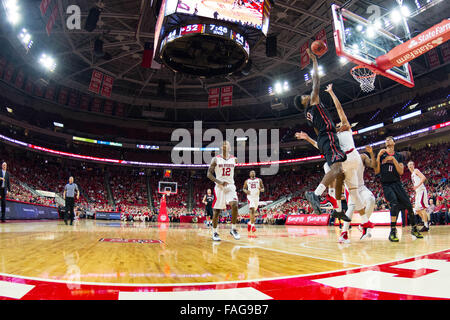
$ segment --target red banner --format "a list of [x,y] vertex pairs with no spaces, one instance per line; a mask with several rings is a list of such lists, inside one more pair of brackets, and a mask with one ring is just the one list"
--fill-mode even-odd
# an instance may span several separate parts
[[76,91],[72,90],[70,93],[69,98],[68,105],[73,108],[76,108],[78,104],[78,95]]
[[[442,55],[443,61],[444,63],[448,63],[446,62],[450,61],[450,42],[446,42],[439,47]],[[1,75],[1,70],[0,73]]]
[[300,53],[301,67],[302,71],[306,66],[308,66],[310,62],[310,60],[309,56],[306,51],[309,47],[309,40],[300,47]]
[[438,54],[436,49],[432,49],[434,50],[430,50],[427,54],[427,58],[429,65],[430,69],[432,69],[440,65],[440,62]]
[[42,0],[40,6],[41,15],[44,16],[45,16],[46,12],[48,8],[51,3],[52,0]]
[[208,91],[209,95],[208,100],[208,108],[217,108],[219,105],[220,92],[220,88],[210,88]]
[[33,92],[33,80],[29,77],[31,76],[28,76],[25,86],[25,90],[27,93],[32,94]]
[[56,21],[58,13],[58,7],[59,6],[55,5],[52,12],[46,25],[46,29],[48,36],[50,36],[52,29]]
[[61,87],[58,98],[58,103],[64,105],[66,104],[68,95],[68,89],[63,87],[62,89]]
[[4,80],[10,82],[12,78],[14,71],[14,65],[11,63],[10,62],[6,68],[4,75]]
[[306,225],[323,226],[327,226],[329,222],[330,216],[329,214],[315,215],[317,214],[301,214],[299,215],[292,215],[288,216],[285,224],[288,225]]
[[428,52],[434,48],[447,42],[450,38],[450,20],[446,19],[441,22],[428,29],[415,37],[395,47],[387,53],[376,58],[376,63],[378,67],[384,70],[390,69],[395,66],[399,67],[412,60]]
[[101,95],[107,97],[111,97],[112,90],[113,86],[114,78],[110,76],[106,75],[104,75],[103,84],[102,88]]
[[55,87],[53,86],[48,86],[45,94],[45,99],[52,100],[54,99],[55,93]]
[[104,108],[103,112],[106,114],[112,115],[113,107],[113,101],[109,100],[106,100],[104,104]]
[[328,51],[327,38],[325,28],[324,28],[316,34],[315,38],[316,40],[320,40],[324,42],[326,46],[327,49],[326,50],[323,54],[318,57],[320,57]]
[[92,100],[91,111],[94,112],[100,112],[101,104],[102,100],[99,98],[95,98]]
[[223,107],[232,106],[232,96],[222,96],[221,99],[221,106]]
[[223,96],[232,95],[233,93],[233,86],[225,86],[221,88],[221,95]]
[[80,103],[79,108],[84,110],[88,110],[89,106],[90,97],[86,95],[82,95],[80,101]]
[[0,57],[0,77],[2,77],[3,73],[3,72],[5,69],[7,62],[7,61],[4,57]]
[[99,94],[103,78],[103,73],[100,72],[96,70],[93,70],[91,78],[91,81],[88,90],[97,94]]
[[18,73],[15,80],[15,86],[20,89],[21,88],[22,88],[24,81],[25,76],[23,71],[21,68]]

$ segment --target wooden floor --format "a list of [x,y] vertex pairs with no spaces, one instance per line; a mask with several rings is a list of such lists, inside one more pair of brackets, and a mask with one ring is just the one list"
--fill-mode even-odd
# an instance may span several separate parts
[[[240,226],[241,240],[234,240],[229,233],[229,226],[220,225],[221,242],[213,242],[209,231],[204,225],[107,222],[84,220],[76,222],[74,226],[66,226],[62,221],[16,222],[0,224],[0,274],[52,280],[73,280],[85,282],[125,284],[168,284],[199,283],[262,279],[318,273],[379,264],[450,249],[450,226],[436,226],[422,239],[413,240],[408,228],[398,228],[400,243],[388,242],[389,227],[375,227],[371,240],[359,241],[360,233],[355,226],[350,233],[351,244],[338,244],[340,229],[335,227],[273,226],[258,226],[256,236],[249,237],[245,225]],[[162,240],[154,243],[123,243],[100,241],[102,239],[119,239]]]

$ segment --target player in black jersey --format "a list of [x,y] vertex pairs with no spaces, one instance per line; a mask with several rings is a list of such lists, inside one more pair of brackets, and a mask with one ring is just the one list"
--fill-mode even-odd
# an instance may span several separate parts
[[342,164],[347,158],[346,154],[341,150],[336,132],[336,127],[334,122],[328,111],[320,101],[319,95],[320,83],[318,65],[316,57],[308,47],[307,52],[313,63],[313,78],[312,93],[308,95],[295,96],[294,103],[297,109],[304,111],[308,124],[313,127],[317,135],[317,144],[321,153],[325,158],[331,170],[326,173],[321,182],[314,192],[308,191],[305,194],[306,199],[310,202],[314,210],[317,214],[321,214],[320,203],[319,197],[324,193],[326,189],[332,182],[336,181],[336,195],[339,195],[336,201],[338,205],[337,210],[333,212],[333,217],[339,218],[350,223],[350,219],[344,214],[342,208],[340,196],[342,193],[342,185],[344,178]]
[[214,199],[214,194],[213,196],[210,188],[209,190],[208,188],[207,193],[203,198],[202,202],[205,204],[206,218],[206,224],[208,227],[212,226],[212,220],[211,220],[213,216],[213,210],[212,206]]
[[409,196],[403,187],[400,176],[404,174],[404,166],[402,162],[405,161],[405,154],[397,152],[394,150],[395,144],[393,137],[387,137],[385,141],[386,145],[386,149],[380,150],[377,157],[375,167],[375,173],[380,175],[384,196],[390,205],[391,225],[391,229],[389,239],[392,242],[398,242],[396,226],[398,215],[401,209],[406,209],[408,212],[408,220],[409,218],[412,226],[411,233],[415,238],[424,238],[417,229],[417,225],[412,205]]

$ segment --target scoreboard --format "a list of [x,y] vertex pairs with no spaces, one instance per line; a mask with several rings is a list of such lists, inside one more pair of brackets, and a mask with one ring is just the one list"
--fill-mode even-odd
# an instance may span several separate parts
[[167,36],[162,40],[161,47],[161,51],[169,43],[181,37],[197,34],[204,34],[217,36],[226,39],[232,40],[245,50],[248,57],[250,54],[250,50],[249,45],[247,41],[244,36],[228,27],[218,24],[192,24],[184,26],[179,27],[169,32]]

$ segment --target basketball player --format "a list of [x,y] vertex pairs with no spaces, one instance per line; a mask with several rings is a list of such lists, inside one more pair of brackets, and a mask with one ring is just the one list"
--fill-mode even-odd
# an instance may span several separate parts
[[236,228],[236,224],[238,212],[238,199],[234,182],[234,169],[237,163],[237,158],[231,155],[230,154],[231,147],[229,141],[224,141],[222,147],[222,154],[215,156],[212,160],[208,170],[207,177],[216,184],[214,189],[213,216],[213,235],[212,239],[215,241],[221,241],[218,232],[218,221],[221,210],[225,210],[227,204],[231,206],[232,212],[232,227],[230,233],[237,241],[241,238]]
[[342,193],[342,182],[344,179],[344,173],[342,167],[342,163],[347,159],[347,155],[341,150],[338,138],[336,132],[336,126],[329,113],[321,102],[319,96],[320,82],[317,59],[308,47],[307,52],[313,63],[313,82],[311,95],[295,96],[294,103],[297,109],[304,111],[308,124],[313,127],[317,135],[317,140],[318,148],[327,161],[330,171],[326,173],[321,182],[314,192],[309,191],[305,193],[305,197],[310,203],[316,213],[321,215],[320,202],[319,196],[321,196],[329,185],[336,180],[337,209],[333,213],[334,217],[347,221],[349,220],[342,211],[341,199],[339,197]]
[[427,190],[424,184],[426,178],[419,169],[415,168],[415,165],[413,161],[408,161],[408,168],[411,173],[411,177],[413,184],[413,188],[415,192],[415,204],[414,209],[416,213],[420,215],[424,223],[424,227],[419,232],[425,232],[429,231],[429,222],[428,215],[426,211],[428,207],[428,197]]
[[251,177],[244,182],[243,190],[247,195],[248,202],[249,206],[250,217],[250,221],[248,224],[248,232],[256,232],[255,219],[255,214],[258,208],[259,202],[259,196],[260,192],[264,192],[264,186],[262,181],[260,178],[256,178],[256,174],[254,170],[252,170],[249,175]]
[[413,209],[408,195],[402,185],[400,177],[404,172],[404,166],[402,162],[404,161],[404,154],[395,151],[394,137],[388,136],[385,141],[386,149],[382,149],[378,154],[375,167],[375,173],[380,175],[383,190],[385,199],[389,202],[390,206],[391,224],[391,230],[388,239],[392,242],[398,242],[396,226],[398,215],[401,209],[408,209],[408,218],[409,218],[412,226],[411,233],[415,238],[424,238],[417,229],[416,221]]
[[206,223],[207,227],[213,226],[212,225],[212,220],[211,220],[213,216],[213,210],[212,206],[214,199],[214,195],[213,197],[211,189],[207,189],[207,193],[203,198],[202,203],[205,204],[206,218]]

